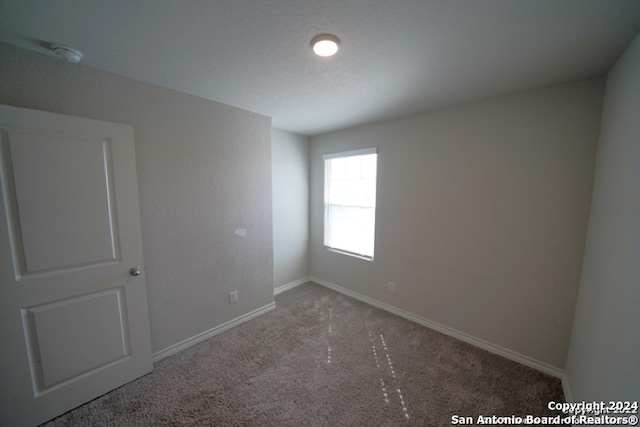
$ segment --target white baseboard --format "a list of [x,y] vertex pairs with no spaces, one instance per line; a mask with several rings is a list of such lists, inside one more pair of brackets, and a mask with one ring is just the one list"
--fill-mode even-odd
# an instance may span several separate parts
[[[374,299],[313,276],[309,280],[318,284],[376,307],[452,337],[524,365],[553,376],[562,379],[564,378],[563,371],[558,368],[505,348],[448,327]],[[563,379],[563,388],[566,383]]]
[[563,373],[561,377],[563,392],[565,399],[566,402],[574,402],[573,394],[570,385],[569,379],[565,372]]
[[157,352],[152,355],[153,364],[165,358],[188,348],[207,339],[248,321],[268,312],[274,310],[276,307],[275,301],[269,304],[245,314],[194,336],[173,345]]
[[310,281],[311,280],[309,276],[307,276],[302,278],[284,285],[279,286],[274,289],[274,295],[277,295],[283,292],[294,288]]

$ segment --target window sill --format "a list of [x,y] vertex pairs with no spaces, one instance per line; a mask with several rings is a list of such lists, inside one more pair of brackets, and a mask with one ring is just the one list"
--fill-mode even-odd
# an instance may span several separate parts
[[373,262],[373,257],[370,257],[358,254],[351,252],[338,249],[330,247],[324,246],[325,249],[332,252],[357,258],[365,261],[372,262]]

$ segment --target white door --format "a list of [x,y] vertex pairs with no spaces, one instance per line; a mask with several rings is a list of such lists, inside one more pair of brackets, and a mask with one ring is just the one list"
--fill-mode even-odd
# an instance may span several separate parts
[[151,371],[152,366],[146,291],[144,277],[133,133],[132,126],[104,122],[0,105],[0,426],[36,425],[63,413]]

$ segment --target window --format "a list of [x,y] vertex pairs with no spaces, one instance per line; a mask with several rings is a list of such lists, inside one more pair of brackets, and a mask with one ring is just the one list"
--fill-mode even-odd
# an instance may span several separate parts
[[373,260],[374,250],[377,160],[377,148],[367,149],[324,155],[325,184],[324,203],[324,246],[344,253],[359,256],[368,260]]

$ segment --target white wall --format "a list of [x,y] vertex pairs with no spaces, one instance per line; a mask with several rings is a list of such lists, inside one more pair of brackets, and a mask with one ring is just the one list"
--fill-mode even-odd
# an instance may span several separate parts
[[[188,338],[271,303],[273,299],[273,277],[270,124],[269,118],[199,98],[103,72],[78,64],[69,64],[56,59],[0,44],[0,103],[134,125],[146,280],[148,291],[153,352],[157,352]],[[239,303],[228,305],[228,291],[239,289]],[[249,235],[245,238],[233,234],[236,228],[246,228]]]
[[[604,80],[598,78],[353,128],[311,138],[311,226],[310,275],[452,329],[559,370],[564,367],[582,261],[599,128]],[[328,251],[322,246],[323,208],[322,153],[379,146],[375,261],[370,262]],[[399,289],[395,294],[387,292],[387,281],[394,281]]]
[[569,354],[567,360],[566,373],[574,401],[640,400],[640,35],[634,41],[609,73],[607,79],[601,133],[596,162],[595,180],[584,262]]
[[272,170],[273,202],[273,227],[274,287],[276,288],[305,279],[309,274],[309,138],[282,130],[272,129]]

